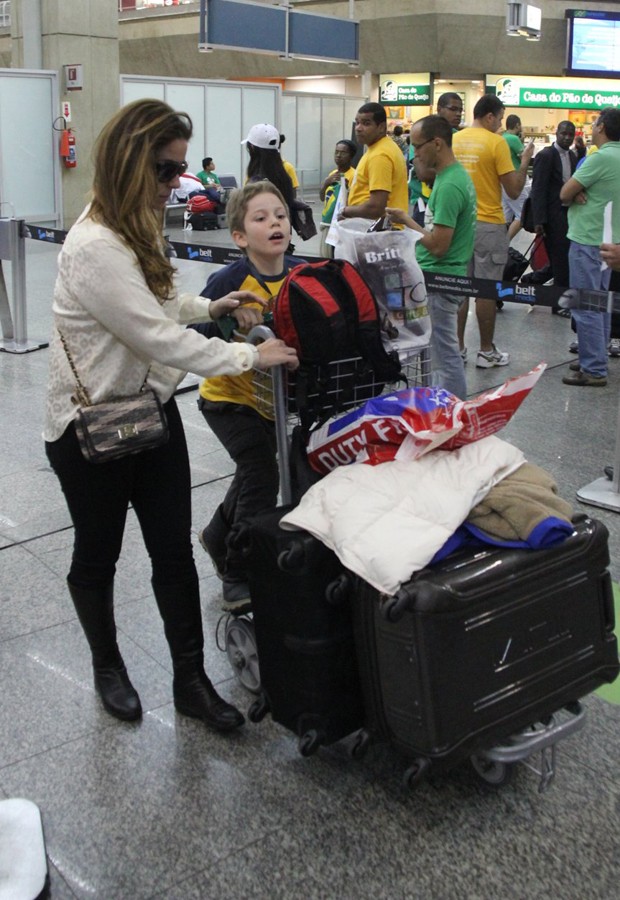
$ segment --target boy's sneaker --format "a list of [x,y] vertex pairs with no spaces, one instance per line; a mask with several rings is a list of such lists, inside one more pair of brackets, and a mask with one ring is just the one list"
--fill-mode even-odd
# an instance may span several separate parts
[[463,347],[459,352],[462,359],[465,364],[467,361],[468,350],[467,347]]
[[201,546],[210,557],[215,570],[216,576],[223,581],[226,562],[226,558],[225,554],[218,554],[213,547],[209,544],[208,531],[208,527],[198,533],[198,539]]
[[499,366],[504,366],[509,364],[510,358],[508,353],[498,350],[493,343],[493,350],[488,352],[480,350],[477,355],[476,367],[481,368],[489,368]]
[[620,339],[612,338],[609,343],[608,348],[608,356],[613,358],[614,357],[620,357]]
[[569,352],[574,353],[574,354],[578,353],[578,342],[579,341],[575,340],[570,343],[569,348]]
[[223,611],[229,612],[240,615],[251,611],[251,601],[249,587],[246,582],[233,580],[229,578],[225,578],[223,582],[223,599],[221,607]]

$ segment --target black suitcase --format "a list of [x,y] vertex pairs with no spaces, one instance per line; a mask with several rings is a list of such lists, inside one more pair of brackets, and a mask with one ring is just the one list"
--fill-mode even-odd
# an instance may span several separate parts
[[244,553],[252,603],[252,614],[260,675],[260,695],[249,711],[250,720],[257,722],[267,713],[299,737],[299,751],[306,757],[323,745],[332,744],[364,726],[364,710],[355,649],[350,593],[351,579],[333,552],[306,532],[281,530],[277,524],[289,507],[281,507],[251,519],[236,533],[235,543]]
[[193,213],[189,216],[189,223],[194,231],[202,231],[215,230],[219,228],[218,215],[214,212],[207,211],[203,212]]
[[565,708],[579,708],[575,701],[618,676],[618,661],[606,528],[599,522],[584,517],[564,543],[547,550],[492,549],[458,554],[420,572],[393,597],[382,595],[360,578],[356,578],[355,627],[360,672],[367,710],[369,731],[415,761],[408,782],[413,785],[427,769],[446,770]]
[[509,247],[508,254],[508,260],[504,269],[502,280],[507,282],[514,281],[518,281],[525,272],[530,263],[527,257],[513,247]]

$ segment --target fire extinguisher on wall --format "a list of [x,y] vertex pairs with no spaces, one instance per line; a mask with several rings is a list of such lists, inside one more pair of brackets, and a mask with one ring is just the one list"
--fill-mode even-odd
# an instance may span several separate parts
[[71,128],[62,130],[60,142],[60,155],[63,160],[65,168],[71,169],[77,167],[76,144],[76,138]]

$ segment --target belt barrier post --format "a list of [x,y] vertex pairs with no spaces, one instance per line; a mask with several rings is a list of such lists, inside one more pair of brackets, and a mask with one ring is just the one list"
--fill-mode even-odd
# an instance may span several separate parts
[[12,318],[4,278],[0,262],[0,320],[3,338],[0,342],[0,351],[12,353],[26,353],[49,346],[47,342],[28,340],[26,322],[25,236],[25,220],[12,218],[0,218],[0,260],[7,260],[11,261],[12,283],[13,313]]

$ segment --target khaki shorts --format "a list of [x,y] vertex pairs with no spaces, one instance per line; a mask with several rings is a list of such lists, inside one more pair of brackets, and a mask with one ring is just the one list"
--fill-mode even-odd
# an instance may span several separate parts
[[509,243],[506,225],[488,223],[478,221],[476,227],[474,254],[467,270],[470,277],[485,279],[501,280],[508,257],[508,251]]

